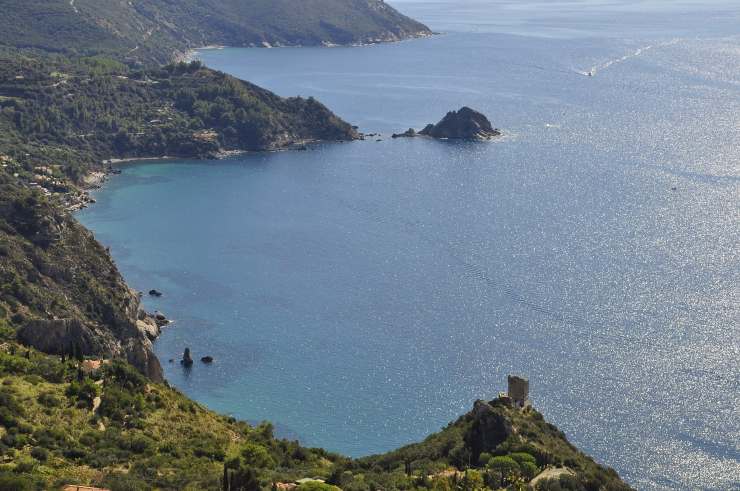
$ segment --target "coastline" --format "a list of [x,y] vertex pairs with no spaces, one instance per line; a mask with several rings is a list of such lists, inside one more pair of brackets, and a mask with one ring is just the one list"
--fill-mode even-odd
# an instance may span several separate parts
[[214,50],[221,50],[229,48],[259,48],[263,49],[286,48],[350,48],[372,46],[389,43],[397,43],[441,35],[442,33],[431,31],[429,32],[417,32],[405,37],[397,37],[381,39],[377,39],[354,43],[344,44],[339,44],[323,41],[319,44],[314,45],[271,43],[265,41],[260,44],[253,43],[245,46],[209,45],[191,48],[184,52],[174,52],[172,60],[175,63],[189,63],[197,60],[197,55],[199,51]]
[[181,159],[193,159],[203,161],[224,159],[244,154],[297,150],[304,150],[306,145],[322,142],[318,140],[301,140],[279,148],[254,151],[237,149],[220,151],[211,157],[161,156],[110,158],[100,161],[100,167],[91,169],[82,177],[82,181],[75,190],[66,193],[65,197],[67,201],[64,208],[71,212],[79,211],[96,202],[89,192],[103,187],[110,177],[121,173],[119,167],[124,164],[131,163],[165,161]]

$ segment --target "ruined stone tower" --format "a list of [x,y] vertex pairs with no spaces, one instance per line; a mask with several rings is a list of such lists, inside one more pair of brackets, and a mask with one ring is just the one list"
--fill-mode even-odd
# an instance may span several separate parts
[[512,402],[515,406],[523,408],[530,405],[529,397],[529,383],[528,379],[514,375],[508,375],[508,395]]

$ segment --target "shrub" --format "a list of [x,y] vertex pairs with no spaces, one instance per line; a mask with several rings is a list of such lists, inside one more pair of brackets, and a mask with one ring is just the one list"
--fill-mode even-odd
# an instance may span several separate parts
[[521,472],[523,477],[528,480],[530,480],[535,477],[539,473],[539,469],[534,463],[527,461],[520,463]]
[[225,452],[217,443],[213,442],[202,442],[195,447],[193,451],[194,456],[199,457],[204,457],[213,460],[219,461],[223,461],[225,457]]
[[[0,407],[0,425],[7,428],[11,428],[17,426],[18,421],[12,411],[7,407]],[[1,400],[0,404],[2,404]]]
[[130,365],[117,360],[115,360],[105,367],[106,379],[113,382],[121,388],[130,390],[144,388],[147,384],[147,379]]
[[80,444],[86,446],[92,446],[96,444],[100,439],[99,433],[88,431],[81,435],[79,439]]
[[521,470],[519,465],[513,458],[506,456],[497,456],[491,458],[487,467],[496,474],[499,479],[501,487],[505,487],[506,480],[510,475],[518,473]]
[[4,372],[12,374],[23,374],[28,372],[32,366],[31,362],[27,359],[16,355],[12,355],[4,352],[0,352],[0,372]]
[[65,365],[55,358],[48,357],[37,358],[33,367],[34,372],[45,380],[52,383],[61,383],[65,381],[66,369]]
[[43,392],[37,397],[37,401],[42,405],[48,407],[57,407],[62,403],[59,399],[54,393],[48,392]]
[[129,447],[132,452],[139,454],[145,453],[153,447],[153,440],[143,435],[136,435],[130,439],[129,443]]
[[4,444],[10,447],[18,449],[22,449],[28,442],[28,438],[24,435],[20,434],[16,432],[9,432],[4,435],[0,441]]
[[486,452],[482,452],[479,457],[479,465],[483,466],[487,465],[492,456],[490,453]]
[[[25,376],[24,379],[28,382],[33,385],[38,385],[44,382],[44,379],[40,376],[34,373],[32,373]],[[33,367],[29,368],[32,370],[38,360],[34,360],[34,362]]]
[[266,448],[260,445],[252,443],[247,443],[242,449],[241,454],[247,464],[252,467],[257,468],[272,468],[275,466],[275,462],[271,455],[268,452]]
[[9,474],[10,473],[0,473],[0,489],[4,491],[33,491],[35,488],[34,484],[28,477]]
[[66,395],[72,400],[82,404],[83,407],[92,407],[93,399],[98,396],[100,392],[100,387],[87,377],[82,382],[72,381],[66,391]]
[[84,458],[88,455],[87,451],[83,448],[78,446],[74,446],[64,450],[63,455],[70,459],[80,459]]
[[41,447],[34,447],[31,451],[31,455],[32,457],[40,462],[44,462],[48,459],[49,455],[49,451],[45,448]]
[[25,458],[18,461],[15,468],[15,472],[19,474],[30,473],[35,469],[36,465],[36,460]]
[[[8,325],[6,321],[0,319],[0,341],[11,341],[15,339],[16,333],[15,329]],[[4,315],[1,311],[0,313],[4,318]],[[0,309],[4,310],[0,305]]]
[[536,461],[535,457],[528,453],[524,452],[515,452],[508,455],[520,464],[524,462],[531,462],[532,464],[536,464]]
[[339,488],[335,486],[318,481],[309,481],[299,485],[296,489],[298,491],[339,491]]
[[102,484],[107,487],[112,491],[145,491],[152,488],[145,482],[135,477],[128,474],[118,473],[113,473],[106,476]]
[[144,398],[139,394],[133,394],[116,387],[107,387],[103,395],[99,411],[101,415],[106,416],[117,422],[122,422],[129,418],[141,415],[145,407]]

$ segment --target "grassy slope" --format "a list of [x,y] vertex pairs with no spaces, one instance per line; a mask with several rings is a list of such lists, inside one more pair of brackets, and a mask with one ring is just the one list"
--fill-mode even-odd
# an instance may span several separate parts
[[[335,457],[321,450],[304,449],[294,442],[275,440],[269,423],[254,427],[211,412],[165,385],[151,383],[123,364],[110,364],[96,385],[93,378],[85,378],[79,383],[74,361],[65,362],[32,350],[27,360],[25,349],[13,343],[0,348],[0,486],[3,490],[3,478],[31,482],[33,489],[56,489],[67,483],[84,483],[111,486],[115,489],[219,489],[225,462],[246,452],[250,455],[263,454],[258,476],[264,486],[273,481],[292,480],[307,476],[328,476]],[[103,401],[97,411],[92,411],[92,400],[98,393]]]
[[[12,480],[29,483],[28,489],[54,489],[66,483],[100,484],[117,489],[220,489],[225,464],[233,467],[236,458],[255,472],[259,485],[243,489],[270,489],[272,482],[291,482],[304,477],[320,477],[347,490],[407,489],[412,490],[482,490],[499,488],[496,473],[474,463],[481,452],[504,456],[527,452],[536,463],[531,473],[519,472],[523,477],[509,476],[512,490],[549,465],[566,465],[575,472],[575,477],[547,483],[541,489],[601,490],[628,491],[615,472],[600,466],[567,442],[565,436],[535,411],[519,411],[497,401],[476,404],[475,409],[424,441],[383,455],[354,460],[272,437],[272,426],[266,423],[255,427],[209,411],[168,386],[150,382],[125,364],[116,362],[105,367],[98,375],[80,377],[74,359],[65,361],[17,345],[5,321],[0,321],[0,362],[0,488]],[[101,403],[97,411],[92,411],[94,396],[100,396]],[[466,474],[450,475],[449,469],[469,469]],[[500,434],[502,426],[511,430],[509,436]]]

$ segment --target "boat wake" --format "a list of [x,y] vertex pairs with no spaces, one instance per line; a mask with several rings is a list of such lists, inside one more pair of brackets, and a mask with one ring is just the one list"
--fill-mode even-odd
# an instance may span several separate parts
[[670,41],[654,45],[649,45],[638,48],[634,51],[618,58],[612,59],[598,65],[596,65],[585,71],[579,70],[572,70],[576,73],[584,76],[593,77],[599,72],[607,69],[617,64],[623,63],[633,58],[639,57],[649,51],[658,48],[665,47],[677,44],[680,40],[677,38]]

